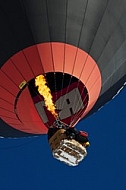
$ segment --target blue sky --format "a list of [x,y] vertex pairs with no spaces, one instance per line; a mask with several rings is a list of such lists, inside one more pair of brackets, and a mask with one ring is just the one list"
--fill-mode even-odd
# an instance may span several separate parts
[[99,111],[95,114],[84,120],[78,124],[77,128],[84,130],[88,132],[91,145],[88,150],[88,155],[83,162],[82,162],[76,167],[70,167],[54,159],[53,158],[45,135],[39,137],[19,139],[0,139],[0,190],[45,190],[72,190],[80,189],[89,190],[126,190],[126,147],[125,149],[126,141],[126,87],[118,96],[106,105]]

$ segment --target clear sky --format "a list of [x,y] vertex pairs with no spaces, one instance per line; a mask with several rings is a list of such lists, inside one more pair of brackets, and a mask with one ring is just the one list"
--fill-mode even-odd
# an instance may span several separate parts
[[82,162],[76,167],[70,167],[54,159],[53,158],[45,135],[39,137],[18,139],[0,139],[0,190],[69,190],[126,190],[126,121],[126,87],[118,96],[106,105],[99,111],[95,114],[84,120],[77,125],[77,128],[84,130],[88,132],[91,145],[88,150],[88,155],[83,162]]

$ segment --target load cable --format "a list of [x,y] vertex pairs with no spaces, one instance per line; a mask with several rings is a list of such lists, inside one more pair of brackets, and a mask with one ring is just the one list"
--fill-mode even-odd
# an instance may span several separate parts
[[[65,25],[64,29],[65,27],[64,34],[64,39],[65,37],[64,42],[65,40],[64,46],[64,50],[63,63],[63,74],[62,78],[61,87],[60,97],[62,97],[62,90],[63,92],[62,88],[63,90],[64,76],[65,65],[66,51],[66,44],[67,38],[66,40],[67,36],[67,31],[66,33],[67,29],[66,31],[67,27],[67,22],[68,8],[68,0],[66,0],[65,13],[66,17],[65,15]],[[62,109],[62,104],[60,101],[58,106],[57,104],[57,107],[61,107]]]
[[[83,67],[82,69],[79,77],[79,80],[80,80],[82,74],[85,67],[85,64],[86,64],[88,57],[94,42],[96,36],[96,33],[93,40],[92,43],[88,51],[88,53],[86,59],[85,59],[85,63],[83,64]],[[107,8],[109,1],[106,3],[106,6],[105,9],[99,23],[98,28],[97,28],[97,32],[101,24],[101,22],[107,9]],[[75,120],[75,116],[71,119],[71,122],[73,118]],[[94,68],[93,68],[92,72],[90,73],[90,76],[94,69]],[[86,86],[86,84],[84,84]],[[80,81],[77,81],[80,82]],[[87,80],[86,83],[87,83]],[[76,102],[75,102],[76,103]],[[75,114],[76,115],[76,114]]]
[[68,86],[66,92],[64,99],[64,100],[61,107],[63,108],[66,98],[67,94],[68,93],[71,82],[72,79],[75,66],[77,56],[78,52],[78,50],[79,46],[82,33],[84,23],[87,9],[88,5],[88,0],[86,2],[86,4],[85,9],[82,21],[82,26],[81,24],[80,32],[78,38],[78,42],[75,55],[74,62],[71,74],[71,78],[70,78]]

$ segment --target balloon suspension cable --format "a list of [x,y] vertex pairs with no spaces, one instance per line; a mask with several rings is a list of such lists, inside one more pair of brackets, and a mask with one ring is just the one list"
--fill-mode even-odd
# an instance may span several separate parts
[[[62,97],[63,88],[64,78],[64,70],[63,72],[62,81],[61,86],[60,97]],[[62,108],[62,103],[60,102],[62,102],[60,98],[59,104],[58,102],[57,107],[61,108],[60,107]]]
[[68,91],[69,91],[69,87],[71,83],[72,78],[73,76],[71,74],[71,77],[69,81],[69,83],[67,87],[67,89],[65,93],[65,98],[64,96],[63,102],[61,106],[62,109],[63,107],[64,106],[67,95]]
[[54,72],[54,78],[55,92],[56,99],[57,99],[57,95],[56,82],[56,74],[55,70],[54,57],[53,51],[52,40],[51,26],[50,23],[49,10],[49,4],[47,0],[46,1],[46,10],[47,20],[49,33],[50,43],[51,54],[52,60],[52,64]]
[[[79,80],[81,78],[81,75],[82,75],[85,66],[86,61],[87,61],[89,55],[89,53],[92,47],[92,46],[90,47],[87,55],[87,57],[86,56],[85,63],[83,64],[83,67],[80,76],[79,76]],[[106,7],[107,8],[108,4],[109,1],[107,2]],[[104,15],[104,13],[101,19],[101,21]],[[74,114],[80,116],[80,112],[79,115],[78,114]],[[92,45],[95,39],[95,38],[93,40]],[[88,0],[87,0],[87,4],[88,4]],[[105,11],[107,10],[105,9]],[[101,23],[100,21],[99,23]],[[101,25],[99,24],[99,26]],[[94,67],[93,70],[94,70]],[[92,73],[93,71],[91,72]],[[86,6],[87,7],[87,5]],[[76,120],[74,119],[74,120]],[[104,12],[105,13],[105,12]],[[90,75],[91,75],[91,74]],[[89,78],[88,78],[89,79]],[[87,83],[87,82],[86,82]],[[86,84],[85,85],[86,85]]]
[[[82,109],[80,113],[76,113],[74,117],[73,115],[74,120],[76,120],[74,119],[79,117],[83,114],[83,110]],[[85,84],[86,85],[90,77],[90,76],[94,70],[95,68],[95,66],[94,66]],[[88,92],[85,97],[82,101],[81,106],[82,106],[84,101],[85,101],[88,96]],[[81,96],[82,98],[82,94],[84,90],[85,89],[82,89],[81,94],[80,98]],[[77,109],[78,104],[77,102],[76,107]],[[90,91],[93,87],[93,84],[91,88]],[[95,84],[95,83],[97,80],[93,83]],[[84,104],[84,106],[85,106],[85,105]],[[76,109],[75,108],[75,110],[76,110]],[[71,118],[71,120],[72,120],[72,119]]]
[[[66,0],[65,9],[66,10],[65,15],[65,25],[64,30],[65,28],[64,32],[65,34],[65,38],[64,42],[65,40],[64,46],[64,50],[63,63],[63,75],[61,84],[61,88],[60,97],[62,97],[62,92],[63,92],[62,88],[63,90],[64,76],[65,65],[66,53],[66,47],[67,35],[66,30],[67,32],[67,22],[68,8],[68,0]],[[58,106],[61,107],[62,107],[61,104],[62,106],[61,99]]]
[[[54,71],[54,80],[55,92],[55,98],[57,101],[57,84],[56,77],[56,73]],[[56,104],[55,105],[56,107]]]
[[[83,113],[84,108],[85,110],[86,104],[85,105],[83,104],[86,99],[87,99],[88,95],[87,93],[85,97],[84,98],[84,100],[83,98],[80,106],[81,107],[84,105],[83,109],[78,112],[79,113],[74,113],[76,114],[72,116],[71,119],[70,124],[74,123],[78,117],[79,119],[80,117]],[[82,89],[79,99],[77,103],[76,104],[76,100],[74,97],[74,105],[76,105],[75,110],[77,110],[78,105],[79,107],[79,103],[80,101],[79,100],[81,100],[82,95],[84,91],[84,89]]]
[[[87,54],[86,58],[85,57],[84,63],[82,69],[78,79],[77,88],[78,88],[80,82],[80,79],[84,69],[89,56],[89,54]],[[76,104],[76,101],[75,100],[76,100],[75,98],[77,97],[74,97],[74,105],[76,104],[76,108],[77,108],[78,105],[78,103]],[[72,117],[75,117],[76,115],[78,115],[78,114],[75,114],[75,116]],[[81,95],[82,95],[83,90],[82,90]],[[72,118],[71,118],[71,121],[72,121]],[[86,96],[87,97],[87,96]],[[85,100],[85,99],[84,100]],[[81,104],[82,105],[82,104]],[[75,110],[76,110],[76,109]],[[80,114],[79,114],[80,115]]]
[[[26,82],[25,85],[25,86],[29,86],[32,90],[39,98],[41,100],[42,100],[41,95],[40,97],[39,93],[37,93],[35,89],[33,88],[35,87],[31,87],[33,86],[29,84],[31,83],[27,82],[27,80],[24,76],[21,71],[14,62],[12,58],[10,58],[10,60],[13,65],[20,74],[25,82]],[[23,54],[25,59],[29,66],[32,72],[34,77],[36,77],[34,73],[34,71],[33,71],[28,59],[27,58],[24,51],[22,49],[22,54]],[[40,60],[40,62],[41,64],[40,64],[42,68],[43,72],[44,72],[44,69],[42,65],[42,60],[41,60],[38,50],[37,46],[36,49],[37,47],[37,53]],[[17,44],[21,43],[16,39],[18,43]],[[9,54],[7,53],[9,52],[5,51],[6,54]],[[24,85],[23,88],[22,87],[21,92],[24,88]],[[45,72],[43,75],[45,76],[46,75]],[[42,104],[41,105],[40,103],[41,107],[43,107]],[[14,84],[14,81],[13,82]]]
[[[74,64],[72,69],[71,78],[69,82],[69,85],[68,85],[66,94],[64,98],[64,100],[62,104],[62,108],[64,105],[67,94],[67,92],[68,92],[72,77],[74,76],[72,76],[74,71],[74,70],[77,57],[79,44],[80,44],[81,36],[82,32],[85,19],[87,8],[88,4],[88,0],[87,0],[86,5],[87,6],[83,8],[85,8],[84,11],[85,9],[84,13],[81,27],[80,34],[79,35],[77,47],[74,60]],[[68,8],[68,3],[66,4],[67,6]],[[66,24],[67,22],[67,17],[66,19]],[[65,57],[65,54],[64,55]]]

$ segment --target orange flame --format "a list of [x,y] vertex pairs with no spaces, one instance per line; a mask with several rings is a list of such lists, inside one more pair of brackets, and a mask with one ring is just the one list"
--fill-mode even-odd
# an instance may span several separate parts
[[41,95],[44,97],[45,105],[47,108],[54,116],[55,118],[59,115],[56,113],[56,108],[54,103],[53,102],[53,98],[51,94],[51,92],[48,86],[47,87],[47,83],[45,77],[42,75],[40,75],[36,77],[35,80],[35,86],[38,86],[38,91],[40,94]]

